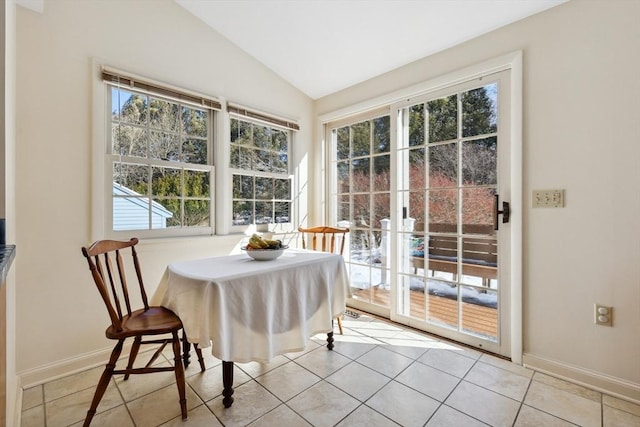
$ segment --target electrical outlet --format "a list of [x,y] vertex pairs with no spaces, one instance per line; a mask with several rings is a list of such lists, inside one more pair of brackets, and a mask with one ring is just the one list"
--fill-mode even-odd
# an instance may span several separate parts
[[609,306],[606,306],[598,304],[594,304],[594,320],[597,325],[608,326],[612,326],[612,320],[613,308]]
[[533,207],[553,207],[558,208],[564,206],[564,190],[559,189],[557,190],[533,190],[532,201]]

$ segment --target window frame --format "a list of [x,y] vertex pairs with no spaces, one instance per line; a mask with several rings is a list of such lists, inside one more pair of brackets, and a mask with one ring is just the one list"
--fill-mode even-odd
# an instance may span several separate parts
[[[196,93],[128,73],[121,73],[149,84],[151,88],[168,88],[169,93],[185,93],[185,100],[151,90],[147,90],[117,84],[106,79],[103,73],[105,69],[111,70],[94,60],[91,67],[94,73],[93,86],[93,145],[92,226],[92,239],[97,240],[105,238],[121,239],[128,238],[134,234],[140,238],[166,238],[214,235],[216,228],[216,208],[217,202],[215,157],[220,113],[211,106],[217,102],[211,97],[204,97],[208,104],[201,106],[191,101],[193,95],[202,96]],[[187,170],[205,171],[209,173],[209,225],[201,227],[152,228],[142,229],[113,230],[113,164],[119,160],[125,160],[129,163],[153,167],[157,166],[180,169],[181,176]],[[125,157],[112,153],[112,143],[111,96],[112,88],[118,86],[127,91],[179,104],[179,105],[207,111],[207,164],[200,164],[136,157]],[[188,196],[181,195],[180,200],[190,200]]]
[[[293,231],[294,218],[296,213],[294,196],[295,178],[292,172],[291,160],[295,135],[295,131],[299,129],[298,125],[291,121],[278,119],[259,113],[234,106],[230,106],[227,113],[228,132],[225,138],[225,149],[227,153],[225,168],[227,169],[225,175],[229,181],[230,192],[229,199],[231,207],[229,213],[228,224],[221,225],[233,233],[246,233],[255,231],[266,232],[288,232]],[[270,131],[274,129],[285,133],[287,138],[287,164],[285,173],[238,168],[231,165],[231,138],[232,120],[238,120],[256,126],[268,127]],[[234,203],[240,200],[246,200],[254,203],[259,200],[268,201],[275,203],[279,201],[289,203],[289,222],[255,223],[255,216],[252,224],[233,224],[233,216]],[[250,176],[254,178],[286,179],[289,183],[289,199],[256,199],[254,189],[254,197],[250,199],[235,198],[233,192],[234,179],[235,175]]]

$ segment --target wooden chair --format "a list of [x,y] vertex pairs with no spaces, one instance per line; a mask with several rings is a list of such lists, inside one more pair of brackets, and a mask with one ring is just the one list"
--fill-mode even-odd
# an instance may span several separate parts
[[[343,254],[346,238],[346,234],[350,232],[349,228],[341,228],[326,226],[316,226],[318,227],[304,228],[299,226],[298,230],[301,234],[302,246],[304,250],[308,248],[314,250],[320,250],[324,252],[329,252]],[[338,315],[337,320],[340,334],[343,334],[342,318]],[[336,236],[341,237],[340,242],[339,251],[336,251]],[[305,236],[310,236],[309,245],[305,239]],[[321,242],[321,246],[319,246],[319,239]]]
[[[103,240],[93,243],[89,248],[83,247],[82,252],[86,258],[94,281],[105,304],[112,324],[106,329],[106,338],[117,341],[97,386],[91,405],[84,422],[84,426],[89,426],[100,402],[114,374],[124,374],[124,380],[128,379],[130,374],[143,374],[167,371],[174,371],[178,388],[182,419],[187,419],[187,409],[185,393],[185,377],[181,354],[179,333],[183,326],[179,317],[167,308],[149,306],[142,279],[141,271],[135,247],[138,242],[137,237],[126,241]],[[141,344],[161,344],[144,368],[132,368]],[[138,284],[138,289],[144,308],[132,311],[130,300],[130,290],[132,295],[136,288],[129,289],[126,278],[126,271],[135,271]],[[151,366],[169,342],[172,346],[174,355],[174,367],[155,367]],[[116,364],[127,338],[134,338],[126,369],[115,370]],[[133,270],[127,268],[130,263],[125,261],[123,254],[130,247]],[[195,347],[201,368],[204,372],[204,363],[200,349]],[[155,338],[143,340],[146,336]]]

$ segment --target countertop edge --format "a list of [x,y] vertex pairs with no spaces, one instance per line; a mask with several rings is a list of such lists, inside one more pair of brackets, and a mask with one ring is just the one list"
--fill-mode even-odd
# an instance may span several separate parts
[[8,271],[15,257],[16,251],[16,245],[0,245],[0,286],[4,285]]

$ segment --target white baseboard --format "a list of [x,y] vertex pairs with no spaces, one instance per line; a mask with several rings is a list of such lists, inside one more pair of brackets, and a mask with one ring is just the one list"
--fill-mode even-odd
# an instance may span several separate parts
[[523,365],[534,370],[575,383],[636,404],[640,404],[640,384],[607,375],[539,356],[526,353],[523,356]]
[[[22,389],[26,389],[60,378],[101,365],[105,365],[108,361],[113,348],[109,347],[104,349],[71,358],[55,362],[35,368],[17,373]],[[122,354],[128,354],[130,345],[125,345]]]

